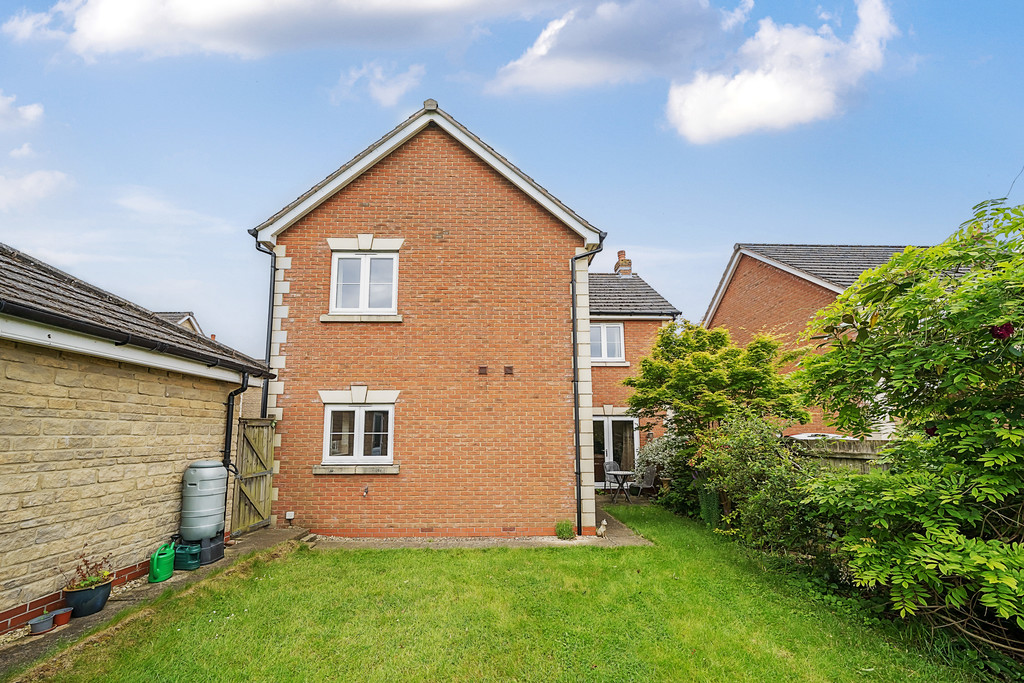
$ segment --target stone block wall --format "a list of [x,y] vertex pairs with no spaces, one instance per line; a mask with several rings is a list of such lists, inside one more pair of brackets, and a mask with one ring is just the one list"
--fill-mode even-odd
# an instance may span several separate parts
[[147,572],[149,555],[179,528],[183,472],[191,461],[222,458],[226,397],[234,384],[0,340],[0,603],[0,634],[58,603],[64,580],[57,567],[69,572],[84,547],[91,558],[107,555],[122,581]]

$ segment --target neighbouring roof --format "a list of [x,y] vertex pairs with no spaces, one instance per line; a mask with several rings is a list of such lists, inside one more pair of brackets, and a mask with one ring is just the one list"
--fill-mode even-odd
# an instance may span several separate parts
[[177,325],[184,325],[187,323],[190,328],[199,335],[206,336],[199,324],[193,312],[189,311],[181,312],[153,312],[157,317]]
[[906,245],[810,245],[788,244],[737,244],[737,249],[756,253],[833,284],[844,289],[852,285],[863,272],[888,262],[895,253],[904,251]]
[[740,259],[745,256],[759,260],[838,294],[853,284],[863,272],[886,263],[896,253],[904,251],[905,245],[836,245],[736,243],[729,263],[719,283],[703,319],[704,324],[710,323],[730,283]]
[[438,106],[436,101],[427,99],[421,109],[369,147],[283,208],[264,222],[249,231],[259,242],[274,243],[278,235],[432,123],[444,130],[482,160],[536,201],[564,224],[584,238],[587,244],[597,244],[606,234],[590,224]]
[[0,313],[78,332],[171,355],[262,377],[274,376],[263,363],[167,320],[142,307],[83,281],[0,242]]
[[657,316],[674,317],[681,313],[645,281],[637,275],[622,277],[615,274],[591,273],[589,279],[590,315]]

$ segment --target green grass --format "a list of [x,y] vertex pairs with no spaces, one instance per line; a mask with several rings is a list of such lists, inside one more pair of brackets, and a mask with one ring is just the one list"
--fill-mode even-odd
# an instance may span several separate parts
[[115,632],[91,645],[64,653],[58,677],[63,681],[308,681],[313,680],[748,681],[973,681],[969,673],[945,667],[884,638],[881,634],[811,602],[783,578],[763,571],[738,548],[700,527],[653,507],[618,507],[613,513],[657,543],[654,547],[436,550],[297,551],[277,561],[254,561],[247,570],[222,575],[185,594],[162,599],[149,612],[124,620]]

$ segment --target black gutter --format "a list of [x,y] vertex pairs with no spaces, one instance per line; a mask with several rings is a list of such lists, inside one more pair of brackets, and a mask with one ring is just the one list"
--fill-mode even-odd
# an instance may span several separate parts
[[217,366],[243,373],[250,373],[258,377],[274,378],[274,374],[256,365],[252,365],[151,339],[115,329],[109,328],[13,302],[8,300],[0,299],[0,312],[24,319],[70,330],[109,340],[120,346],[128,344],[178,357],[203,363],[210,367]]
[[[257,240],[255,244],[257,251],[271,255],[270,284],[267,320],[265,362],[269,368],[271,358],[271,348],[273,320],[274,297],[276,280],[276,252],[261,245],[257,237],[257,232],[249,231]],[[265,380],[262,384],[261,403],[261,418],[267,418],[269,383]]]
[[573,256],[570,260],[571,280],[572,355],[573,363],[573,376],[575,463],[577,510],[577,535],[582,536],[582,496],[581,463],[580,413],[579,400],[579,373],[577,317],[576,276],[576,261],[593,256],[603,250],[603,243],[607,233],[601,231],[599,235],[599,243],[596,249]]

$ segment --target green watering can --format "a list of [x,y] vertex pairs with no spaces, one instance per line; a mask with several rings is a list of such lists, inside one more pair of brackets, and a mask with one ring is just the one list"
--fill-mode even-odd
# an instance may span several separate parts
[[149,578],[149,583],[155,583],[164,581],[172,576],[175,555],[175,551],[173,543],[164,543],[156,552],[151,555]]

